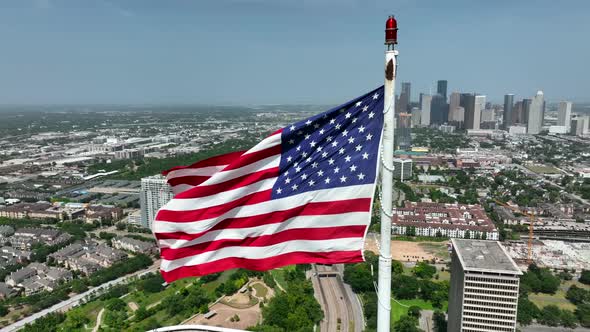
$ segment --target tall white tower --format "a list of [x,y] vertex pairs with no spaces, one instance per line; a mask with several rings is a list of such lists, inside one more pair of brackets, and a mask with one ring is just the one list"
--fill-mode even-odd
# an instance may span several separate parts
[[420,108],[421,106],[421,125],[424,126],[429,126],[431,123],[431,108],[432,96],[430,95],[422,95],[421,103]]
[[141,210],[141,225],[147,228],[150,228],[158,210],[169,201],[173,198],[173,193],[165,178],[159,175],[143,178],[141,180],[140,204]]
[[545,104],[543,92],[539,90],[536,95],[532,98],[529,110],[527,128],[527,133],[532,135],[540,133],[543,124]]
[[557,125],[560,126],[565,126],[567,131],[569,132],[570,131],[571,123],[571,116],[572,102],[567,101],[563,101],[559,103],[558,108],[558,118]]

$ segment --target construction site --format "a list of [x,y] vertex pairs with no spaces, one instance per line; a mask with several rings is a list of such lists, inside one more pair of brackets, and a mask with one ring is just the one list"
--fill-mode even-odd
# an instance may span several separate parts
[[[566,269],[570,270],[575,269],[578,273],[583,269],[590,269],[590,243],[578,242],[568,242],[556,240],[533,240],[531,253],[533,262],[542,267],[547,267],[553,269]],[[528,255],[529,251],[527,242],[517,241],[508,241],[503,243],[510,256],[522,267],[525,269],[528,264]]]

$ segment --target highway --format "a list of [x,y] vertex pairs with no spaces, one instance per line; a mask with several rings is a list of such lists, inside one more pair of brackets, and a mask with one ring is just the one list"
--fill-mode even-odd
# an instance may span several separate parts
[[313,265],[311,278],[316,296],[324,312],[325,317],[320,324],[320,331],[356,331],[360,332],[364,330],[364,319],[361,304],[357,296],[353,293],[351,288],[342,281],[343,266],[341,264],[332,266],[320,265]]
[[158,260],[148,268],[134,273],[108,282],[93,288],[83,293],[75,295],[67,300],[61,302],[54,305],[53,306],[35,313],[1,329],[0,332],[10,332],[19,330],[25,325],[33,322],[37,319],[42,317],[50,313],[67,311],[76,306],[79,305],[82,299],[89,295],[99,293],[112,286],[123,283],[134,277],[157,271],[159,270],[160,261]]

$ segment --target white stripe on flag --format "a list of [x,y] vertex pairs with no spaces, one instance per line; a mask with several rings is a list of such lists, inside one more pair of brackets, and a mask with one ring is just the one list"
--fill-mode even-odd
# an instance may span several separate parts
[[[373,194],[373,184],[360,185],[336,188],[324,189],[311,192],[307,192],[292,196],[251,205],[240,206],[226,212],[218,217],[192,222],[177,222],[158,219],[153,223],[153,233],[168,233],[180,231],[191,234],[201,233],[211,228],[221,221],[228,218],[249,217],[279,211],[291,209],[312,202],[326,202],[337,201],[333,198],[338,197],[338,200],[344,200],[354,198],[371,198]],[[197,204],[199,199],[174,199],[165,205],[161,210],[186,211],[190,211]]]
[[266,235],[270,235],[287,230],[307,228],[311,231],[315,228],[335,227],[346,226],[353,226],[357,225],[366,226],[366,219],[368,212],[351,212],[334,215],[321,215],[321,223],[318,223],[318,215],[313,215],[299,216],[288,219],[279,223],[268,224],[254,227],[244,228],[229,228],[211,231],[193,240],[171,239],[165,239],[159,240],[160,247],[163,247],[175,249],[213,241],[231,239],[244,239],[248,237],[256,237]]
[[362,250],[364,239],[361,237],[343,238],[327,240],[295,240],[282,242],[274,245],[261,247],[228,247],[170,261],[162,258],[161,265],[161,270],[167,272],[183,266],[190,266],[217,261],[221,259],[233,257],[251,259],[263,259],[294,252],[318,252],[349,251]]
[[281,144],[281,134],[280,132],[267,137],[261,141],[252,148],[245,152],[244,155],[250,154],[254,152],[260,151],[277,145]]
[[249,194],[267,190],[272,188],[277,178],[273,176],[273,178],[261,180],[252,184],[238,188],[199,198],[176,198],[171,200],[162,207],[161,210],[180,211],[189,211],[212,207],[223,204],[229,203],[237,199],[239,199]]
[[218,166],[209,166],[197,168],[187,168],[170,171],[165,178],[170,179],[178,177],[191,176],[210,176],[224,169],[228,165],[220,165]]

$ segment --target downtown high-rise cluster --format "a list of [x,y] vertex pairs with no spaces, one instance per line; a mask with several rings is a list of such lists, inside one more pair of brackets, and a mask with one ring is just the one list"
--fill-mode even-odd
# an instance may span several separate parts
[[589,135],[590,116],[584,115],[576,115],[572,113],[572,103],[568,101],[563,101],[558,104],[558,116],[556,125],[544,126],[546,107],[546,102],[542,91],[538,91],[534,96],[515,101],[515,94],[505,94],[504,99],[504,105],[494,105],[486,100],[486,96],[478,93],[471,93],[453,92],[448,95],[448,82],[444,80],[438,80],[435,94],[420,93],[417,101],[412,101],[411,82],[401,82],[401,92],[397,97],[395,108],[397,125],[396,138],[396,148],[404,150],[411,146],[410,128],[419,127],[441,126],[445,130],[463,129],[468,130],[493,129],[501,129],[513,134],[539,134],[545,131],[554,134],[569,134],[581,136]]

